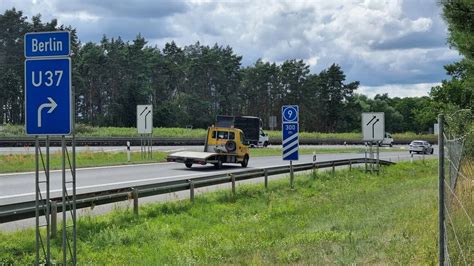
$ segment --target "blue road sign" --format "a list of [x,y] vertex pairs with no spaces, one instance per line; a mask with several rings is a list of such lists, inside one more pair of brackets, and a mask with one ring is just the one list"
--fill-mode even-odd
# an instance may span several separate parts
[[282,117],[283,117],[282,121],[285,122],[298,122],[298,115],[299,109],[297,105],[288,105],[282,107]]
[[70,56],[70,33],[67,31],[58,31],[56,32],[34,32],[25,34],[24,41],[24,47],[25,57],[29,58],[34,57],[49,57]]
[[71,132],[72,119],[71,104],[71,62],[70,58],[58,58],[54,59],[27,59],[25,62],[25,115],[26,133],[29,135],[69,135]]
[[283,149],[283,160],[290,160],[288,161],[298,160],[299,156],[298,150],[299,146],[299,130],[298,115],[299,109],[297,105],[292,105],[288,106],[282,106],[282,129],[283,139],[282,143]]

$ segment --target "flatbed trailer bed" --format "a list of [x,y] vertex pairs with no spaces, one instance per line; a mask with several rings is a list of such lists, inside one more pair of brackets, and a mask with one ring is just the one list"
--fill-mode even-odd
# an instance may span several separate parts
[[208,163],[217,163],[218,161],[215,157],[219,155],[218,153],[206,152],[182,151],[184,152],[178,152],[168,155],[167,160],[169,162],[187,163],[188,162],[195,164],[200,164],[204,165]]
[[193,164],[205,165],[209,163],[214,165],[217,169],[221,168],[223,163],[240,163],[243,167],[247,167],[249,159],[248,144],[244,144],[244,137],[243,133],[240,129],[232,128],[226,128],[210,127],[208,130],[206,141],[203,152],[189,151],[185,151],[173,153],[167,156],[167,162],[173,162],[184,163],[187,168],[191,168]]

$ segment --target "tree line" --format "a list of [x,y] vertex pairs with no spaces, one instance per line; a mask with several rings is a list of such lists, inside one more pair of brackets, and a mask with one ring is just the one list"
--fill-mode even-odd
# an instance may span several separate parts
[[357,92],[359,81],[347,81],[343,69],[335,63],[319,73],[310,73],[309,65],[301,60],[288,60],[280,64],[258,60],[250,66],[242,67],[242,56],[235,54],[231,47],[217,45],[209,46],[198,43],[181,47],[172,42],[166,44],[162,49],[148,45],[146,40],[140,34],[130,43],[119,38],[109,38],[104,35],[99,43],[79,43],[75,28],[58,25],[57,20],[43,23],[39,14],[28,21],[21,11],[10,9],[0,15],[0,39],[0,106],[4,122],[15,124],[24,123],[23,37],[26,32],[64,30],[71,30],[72,44],[73,84],[77,122],[95,126],[115,126],[134,127],[136,122],[136,104],[154,104],[154,125],[160,127],[179,127],[190,126],[204,128],[213,123],[216,115],[249,115],[261,117],[267,129],[270,115],[280,120],[281,105],[297,103],[300,107],[300,128],[305,131],[332,132],[343,132],[360,131],[361,113],[370,111],[385,112],[386,130],[390,132],[427,131],[435,123],[437,113],[445,99],[445,83],[438,88],[434,88],[430,96],[423,97],[391,98],[386,94],[376,96],[372,99]]

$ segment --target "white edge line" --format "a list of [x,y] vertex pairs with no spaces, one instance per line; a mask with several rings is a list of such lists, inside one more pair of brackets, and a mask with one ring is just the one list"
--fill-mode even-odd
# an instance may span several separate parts
[[[133,167],[144,166],[160,164],[160,165],[167,164],[173,164],[176,162],[155,162],[157,163],[153,163],[133,164],[118,165],[108,166],[88,167],[81,168],[77,168],[76,171],[88,170],[92,170],[110,168],[116,168]],[[17,175],[34,174],[35,172],[36,171],[31,171],[29,172],[22,172],[10,173],[6,173],[0,174],[0,176],[8,176]],[[63,170],[51,170],[50,172],[52,173],[56,172],[60,172]]]

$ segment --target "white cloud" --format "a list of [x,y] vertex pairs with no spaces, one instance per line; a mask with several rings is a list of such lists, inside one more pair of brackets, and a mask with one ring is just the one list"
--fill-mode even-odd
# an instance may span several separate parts
[[[243,65],[253,64],[258,58],[278,63],[291,59],[303,59],[309,64],[312,71],[316,73],[335,63],[341,65],[347,76],[348,81],[359,80],[363,86],[382,89],[384,84],[429,84],[439,82],[445,77],[443,65],[459,59],[457,53],[448,49],[446,45],[446,27],[440,16],[441,8],[436,2],[421,0],[344,0],[281,1],[273,0],[250,1],[246,0],[212,1],[201,0],[181,1],[157,1],[135,0],[123,1],[67,0],[0,0],[0,10],[15,6],[30,16],[41,12],[45,21],[57,17],[60,23],[76,27],[82,42],[99,41],[103,34],[112,37],[120,36],[126,40],[131,40],[140,32],[151,44],[163,47],[165,43],[174,40],[180,46],[193,44],[197,41],[205,45],[230,45],[238,55],[243,55]],[[398,89],[401,94],[407,90]]]
[[387,93],[391,97],[416,97],[427,96],[433,86],[441,85],[439,83],[420,83],[416,84],[390,84],[378,86],[363,86],[359,87],[358,92],[372,98],[377,94],[382,94]]

